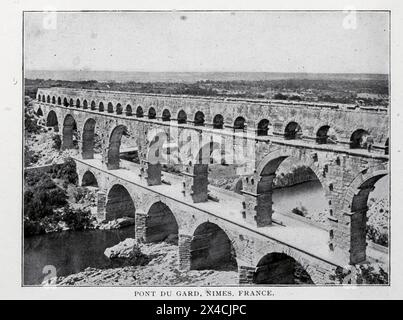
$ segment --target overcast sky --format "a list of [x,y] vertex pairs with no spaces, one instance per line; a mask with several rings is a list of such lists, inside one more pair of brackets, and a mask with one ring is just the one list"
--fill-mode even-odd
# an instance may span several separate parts
[[357,73],[388,73],[389,22],[387,12],[357,12],[355,21],[353,15],[341,12],[251,12],[191,13],[187,12],[151,13],[132,13],[25,13],[25,68],[33,70],[100,70],[129,71],[223,71],[296,72]]

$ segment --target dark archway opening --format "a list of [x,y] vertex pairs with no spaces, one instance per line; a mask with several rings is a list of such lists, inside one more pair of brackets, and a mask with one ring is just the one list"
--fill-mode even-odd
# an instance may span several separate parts
[[134,203],[129,193],[125,187],[119,184],[115,184],[110,190],[108,194],[105,209],[105,219],[108,221],[113,220],[124,217],[130,217],[135,218],[135,208]]
[[86,171],[84,175],[83,174],[82,182],[82,186],[87,187],[89,186],[98,188],[98,183],[94,175],[91,171]]
[[325,125],[325,126],[320,127],[316,134],[316,142],[319,144],[327,144],[328,142],[328,134],[330,127],[330,126]]
[[100,112],[104,112],[104,106],[103,102],[100,102],[99,105],[99,109],[98,109]]
[[268,120],[267,119],[263,119],[258,123],[257,132],[257,136],[267,136],[268,134],[269,126],[270,124]]
[[353,149],[366,149],[368,146],[368,141],[369,135],[367,131],[363,129],[359,129],[355,131],[354,131],[350,138],[350,148]]
[[162,121],[170,121],[171,119],[171,114],[169,110],[168,109],[164,109],[162,115]]
[[47,97],[47,103],[50,103],[51,101],[51,99],[49,95]]
[[161,242],[163,241],[178,245],[178,225],[174,215],[167,205],[161,202],[155,202],[150,208],[146,220],[146,231],[145,236],[147,242]]
[[198,226],[194,233],[191,243],[190,250],[191,269],[202,270],[208,269],[221,270],[237,270],[237,265],[235,251],[230,240],[225,232],[218,225],[208,222],[206,222]]
[[96,110],[96,105],[95,101],[92,101],[90,105],[90,109],[92,110]]
[[74,102],[73,99],[70,99],[69,104],[70,107],[73,107],[74,106]]
[[156,112],[154,108],[152,106],[150,109],[149,107],[148,114],[148,118],[151,119],[156,119]]
[[56,99],[54,95],[52,98],[52,104],[56,104]]
[[107,105],[107,112],[109,113],[113,113],[114,112],[113,105],[110,101]]
[[141,106],[138,106],[136,110],[136,117],[141,118],[145,115],[144,114],[143,110]]
[[57,102],[58,105],[61,105],[62,103],[61,99],[62,98],[58,97]]
[[57,132],[59,131],[57,115],[56,115],[55,111],[52,110],[48,113],[46,125],[48,127],[53,127],[54,131]]
[[389,155],[389,139],[388,137],[385,143],[385,155]]
[[244,131],[245,127],[245,119],[242,117],[237,117],[234,122],[234,131]]
[[314,284],[310,276],[302,266],[293,258],[283,253],[275,253],[277,252],[268,254],[261,259],[256,268],[253,278],[253,283],[258,284],[301,284],[299,285],[308,284]]
[[119,102],[116,106],[116,114],[121,115],[123,113],[123,109],[120,103]]
[[127,105],[126,108],[126,116],[132,116],[132,109],[131,105]]
[[77,129],[77,125],[75,120],[71,115],[67,115],[65,118],[63,125],[63,138],[62,145],[63,149],[69,149],[78,148]]
[[68,107],[69,105],[68,100],[67,102],[67,98],[64,98],[63,101],[63,106]]
[[94,154],[95,132],[95,127],[96,123],[94,119],[89,119],[84,123],[83,134],[82,155],[83,159],[92,159],[94,158]]
[[178,119],[177,117],[178,124],[186,124],[187,122],[187,116],[184,110],[180,110],[178,114]]
[[301,127],[298,123],[294,122],[291,122],[286,126],[284,135],[285,139],[291,140],[292,139],[300,139],[302,136],[302,131]]
[[77,99],[76,102],[76,108],[80,108],[81,107],[81,103],[79,99]]
[[203,113],[204,112],[199,111],[197,112],[196,113],[194,119],[194,125],[197,126],[204,126],[205,121],[205,117]]
[[127,128],[122,125],[118,125],[112,132],[109,143],[108,155],[107,168],[110,169],[117,169],[119,168],[120,158],[120,149],[122,137],[123,135],[127,135]]
[[84,100],[83,103],[83,109],[88,109],[88,104],[87,100]]
[[43,116],[43,112],[40,107],[39,109],[38,107],[37,113],[36,111],[37,116],[42,117]]
[[222,115],[220,114],[218,114],[214,116],[213,121],[213,128],[216,129],[223,129],[224,125],[224,119]]

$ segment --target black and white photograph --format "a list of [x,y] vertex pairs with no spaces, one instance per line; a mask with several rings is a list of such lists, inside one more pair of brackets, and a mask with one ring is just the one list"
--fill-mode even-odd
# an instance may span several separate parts
[[[14,4],[19,17],[16,36],[9,38],[9,49],[19,42],[21,51],[7,52],[10,69],[15,65],[20,68],[7,79],[9,91],[4,87],[5,115],[15,115],[16,121],[4,118],[1,138],[6,165],[4,184],[4,237],[2,242],[5,265],[4,286],[16,286],[9,295],[58,298],[64,295],[86,298],[88,293],[108,299],[108,291],[136,299],[269,299],[329,297],[382,299],[400,294],[400,238],[402,224],[399,215],[401,163],[400,126],[398,65],[394,22],[399,19],[392,9],[373,0],[370,6],[312,7],[241,8],[235,7],[143,7],[108,5],[89,6],[86,1],[81,4],[46,6]],[[229,313],[240,312],[239,305]]]

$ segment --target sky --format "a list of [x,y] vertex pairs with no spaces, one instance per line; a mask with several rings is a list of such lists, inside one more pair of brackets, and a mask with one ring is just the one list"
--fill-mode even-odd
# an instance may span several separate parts
[[24,63],[27,70],[68,70],[178,72],[280,72],[343,73],[389,73],[389,17],[387,12],[272,12],[86,12],[55,13],[49,12],[24,12]]

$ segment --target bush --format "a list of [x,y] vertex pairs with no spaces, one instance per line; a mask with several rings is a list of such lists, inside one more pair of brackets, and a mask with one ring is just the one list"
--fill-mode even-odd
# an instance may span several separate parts
[[361,265],[357,266],[352,266],[349,268],[353,268],[354,274],[352,274],[352,270],[344,269],[346,268],[337,267],[334,274],[330,275],[330,279],[337,282],[341,284],[388,284],[388,273],[384,271],[382,267],[379,266],[377,271],[373,265]]
[[62,212],[60,218],[61,221],[65,222],[67,227],[72,230],[83,230],[89,228],[91,225],[92,219],[91,214],[89,210],[73,209],[68,207],[64,207]]
[[52,175],[56,178],[62,179],[69,183],[76,185],[78,181],[78,176],[76,170],[76,166],[75,161],[71,158],[67,158],[62,165],[54,165],[52,169]]
[[60,150],[61,148],[61,139],[60,135],[57,134],[52,137],[53,143],[52,147],[57,150]]
[[380,233],[375,227],[371,225],[367,225],[367,238],[375,243],[383,246],[388,247],[388,234],[386,233]]

